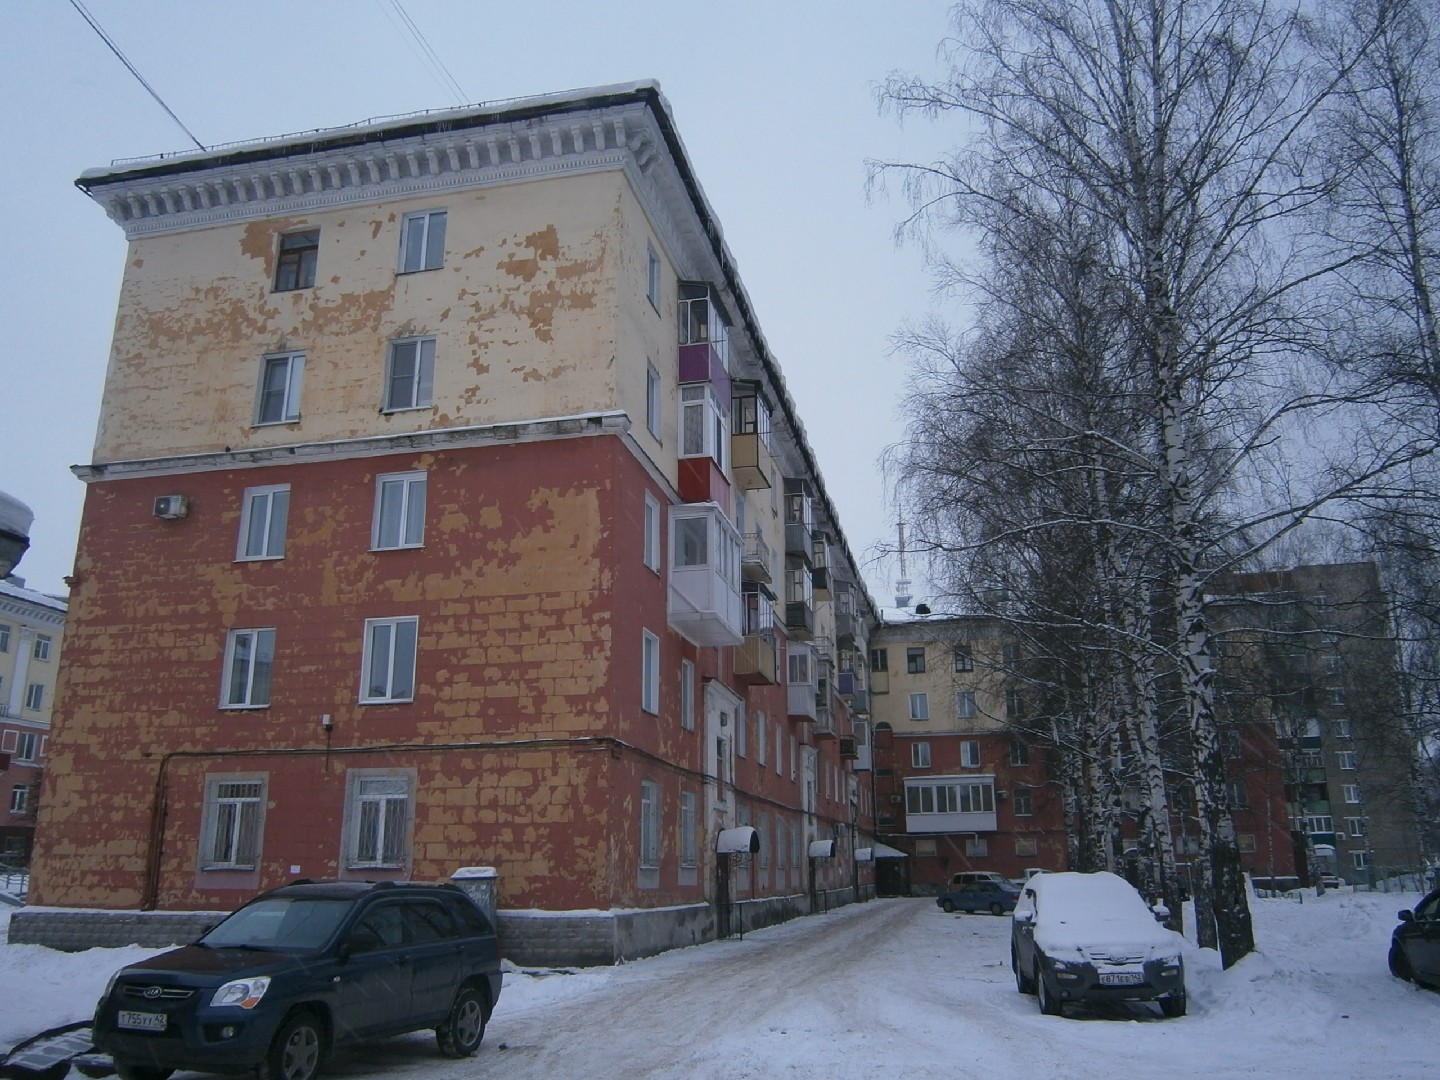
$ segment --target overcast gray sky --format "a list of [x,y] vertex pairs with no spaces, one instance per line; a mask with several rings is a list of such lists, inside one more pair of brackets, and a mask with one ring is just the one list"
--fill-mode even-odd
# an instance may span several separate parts
[[[894,562],[870,559],[876,543],[894,538],[895,517],[878,471],[878,455],[901,435],[895,409],[905,382],[905,361],[891,354],[889,338],[905,321],[922,319],[933,304],[919,250],[895,247],[891,231],[905,210],[897,196],[866,201],[865,159],[928,160],[953,141],[953,130],[878,116],[873,87],[894,69],[937,75],[936,47],[948,28],[945,0],[747,0],[706,5],[640,0],[609,4],[554,0],[403,0],[403,5],[470,103],[650,78],[658,79],[795,400],[852,551],[861,559],[875,601],[893,603]],[[7,260],[0,267],[0,386],[0,487],[35,510],[31,548],[17,570],[31,588],[60,593],[72,563],[85,487],[68,469],[90,459],[125,247],[122,231],[72,185],[83,169],[193,145],[66,0],[5,0],[0,5],[0,148],[11,211]],[[390,0],[86,0],[83,4],[190,131],[206,146],[301,131],[460,103],[423,59]]]

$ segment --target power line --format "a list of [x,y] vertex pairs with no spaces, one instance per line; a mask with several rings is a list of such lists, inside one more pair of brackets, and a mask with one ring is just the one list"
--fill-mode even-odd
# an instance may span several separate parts
[[[389,0],[389,4],[399,18],[402,27],[412,39],[411,48],[441,86],[455,97],[457,104],[466,104],[469,99],[442,60],[405,9],[401,0]],[[381,10],[390,18],[382,3]]]
[[185,125],[144,78],[79,0],[69,0],[72,5],[143,87],[200,150],[204,152],[206,148]]

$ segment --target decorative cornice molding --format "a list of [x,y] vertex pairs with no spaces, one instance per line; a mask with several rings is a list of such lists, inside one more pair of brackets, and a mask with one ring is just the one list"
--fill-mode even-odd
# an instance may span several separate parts
[[414,450],[439,450],[598,436],[627,436],[632,421],[622,410],[525,421],[438,429],[311,443],[303,443],[71,466],[74,474],[84,482],[186,474],[242,468],[388,455]]

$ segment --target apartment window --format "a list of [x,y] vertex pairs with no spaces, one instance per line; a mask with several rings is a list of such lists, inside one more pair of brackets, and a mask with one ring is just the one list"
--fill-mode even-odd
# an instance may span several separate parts
[[953,666],[955,672],[971,672],[974,668],[973,647],[968,643],[963,643],[955,646],[953,654]]
[[275,629],[240,629],[230,631],[227,639],[221,700],[222,708],[258,708],[270,705],[275,638]]
[[646,418],[647,428],[658,440],[661,436],[661,377],[653,362],[647,362],[646,385]]
[[1024,817],[1033,816],[1033,796],[1031,791],[1027,789],[1021,789],[1014,792],[1012,798],[1012,811],[1017,816]]
[[642,694],[641,707],[646,713],[659,714],[660,681],[659,672],[660,650],[659,638],[646,629],[643,633],[642,648]]
[[24,698],[24,708],[28,710],[38,710],[42,708],[44,697],[44,685],[40,683],[32,683],[27,686]]
[[348,868],[403,868],[407,864],[413,794],[415,779],[413,770],[352,770],[347,775],[347,789],[345,831],[345,849]]
[[1032,837],[1015,837],[1015,852],[1016,856],[1027,857],[1035,857],[1038,853],[1038,844],[1036,838]]
[[928,695],[922,692],[909,694],[909,719],[919,721],[928,720]]
[[710,457],[723,471],[727,466],[726,458],[729,442],[727,410],[721,408],[709,383],[684,384],[680,389],[681,413],[680,457]]
[[1029,753],[1030,746],[1025,740],[1017,738],[1010,741],[1010,765],[1017,767],[1028,766],[1030,760]]
[[930,743],[926,742],[912,742],[911,747],[912,768],[927,768],[931,767]]
[[209,777],[206,782],[202,829],[203,845],[201,863],[202,869],[255,869],[258,862],[266,784],[264,777],[250,776]]
[[279,559],[284,556],[284,541],[288,517],[289,485],[275,485],[246,489],[243,498],[239,537],[236,558],[241,561],[252,560]]
[[1020,664],[1021,656],[1021,649],[1019,644],[1015,643],[1004,644],[1002,651],[1002,663],[1006,670],[1011,671],[1017,670]]
[[305,355],[302,351],[268,355],[262,358],[262,368],[256,410],[255,425],[263,425],[299,421],[301,390]]
[[1227,783],[1228,802],[1232,808],[1245,808],[1249,807],[1247,790],[1243,780],[1233,780]]
[[0,624],[0,653],[8,653],[10,649],[10,640],[12,631],[12,627],[8,624]]
[[643,561],[645,566],[658,573],[660,566],[661,536],[660,521],[660,506],[658,500],[651,494],[647,492],[644,497],[644,514]]
[[737,708],[735,729],[736,749],[737,757],[748,757],[748,741],[747,720],[742,706]]
[[647,243],[646,295],[648,300],[658,313],[660,309],[661,295],[661,266],[660,259],[653,245]]
[[1352,722],[1347,719],[1333,721],[1332,730],[1336,738],[1343,739],[1351,739],[1353,736],[1353,731]]
[[799,765],[798,741],[795,736],[791,736],[789,749],[790,757],[790,778],[792,782],[797,780]]
[[757,762],[762,766],[767,765],[767,734],[766,715],[764,711],[757,711],[756,722],[757,727],[756,735]]
[[1345,803],[1353,805],[1361,805],[1362,800],[1359,786],[1352,784],[1342,785],[1342,796]]
[[1366,836],[1365,820],[1360,817],[1346,817],[1345,822],[1346,830],[1350,837],[1355,838],[1360,838]]
[[1241,853],[1254,853],[1256,850],[1256,838],[1254,833],[1238,833],[1236,837],[1237,845],[1237,850]]
[[408,702],[414,699],[418,624],[418,617],[406,617],[366,620],[362,667],[364,673],[360,703]]
[[660,831],[660,792],[658,784],[644,780],[641,784],[640,826],[640,867],[647,869],[655,869],[659,867],[661,854]]
[[1337,755],[1339,769],[1343,771],[1352,771],[1356,769],[1356,753],[1352,751],[1341,751]]
[[972,768],[979,767],[981,759],[980,752],[980,743],[975,740],[963,740],[960,745],[962,766]]
[[1223,752],[1226,758],[1233,760],[1240,759],[1242,752],[1242,745],[1240,732],[1233,730],[1228,730],[1221,732]]
[[1302,820],[1304,831],[1308,834],[1313,835],[1334,833],[1333,819],[1331,815],[1315,814],[1305,816]]
[[994,788],[992,782],[958,783],[954,781],[942,781],[906,785],[906,806],[909,814],[994,813]]
[[18,784],[12,787],[9,803],[9,809],[12,814],[23,815],[28,814],[29,800],[29,786]]
[[961,719],[969,719],[978,716],[975,691],[957,691],[956,696],[957,717]]
[[15,750],[16,761],[21,762],[33,763],[38,762],[38,749],[40,742],[39,736],[32,732],[23,732],[18,734]]
[[965,855],[969,858],[982,858],[988,856],[988,842],[987,838],[977,837],[968,837],[965,842]]
[[693,731],[695,727],[695,696],[694,689],[695,667],[693,662],[688,660],[682,660],[680,667],[680,719],[682,729]]
[[775,771],[777,775],[783,775],[783,749],[784,751],[782,726],[777,724],[775,730],[775,740],[774,763]]
[[1346,697],[1345,690],[1341,687],[1332,687],[1328,689],[1330,705],[1346,705]]
[[1011,719],[1018,719],[1022,717],[1024,709],[1023,692],[1017,689],[1008,689],[1006,693],[1006,716]]
[[1343,666],[1341,657],[1335,654],[1331,654],[1324,657],[1324,671],[1329,674],[1337,674],[1341,672]]
[[924,647],[911,647],[906,649],[907,674],[919,674],[926,672],[925,651]]
[[874,648],[870,650],[871,668],[872,672],[888,672],[888,650],[885,648]]
[[419,547],[423,545],[424,522],[427,488],[427,474],[421,471],[407,473],[383,474],[377,477],[375,512],[372,528],[372,549],[383,550]]
[[308,230],[299,232],[284,234],[280,237],[274,291],[288,291],[314,287],[320,230]]
[[694,792],[683,792],[680,796],[680,836],[679,863],[682,868],[695,868],[698,864],[698,849],[696,829],[697,819],[697,798]]
[[36,633],[32,648],[32,658],[38,661],[49,661],[51,653],[52,640],[51,636]]
[[439,268],[443,265],[447,212],[443,210],[431,210],[406,214],[403,218],[400,260],[400,272],[406,273]]
[[1372,853],[1367,851],[1357,851],[1352,853],[1352,865],[1355,870],[1360,871],[1368,870],[1372,864]]
[[384,411],[390,412],[427,407],[432,404],[436,339],[432,337],[417,337],[390,342],[387,361],[386,389]]

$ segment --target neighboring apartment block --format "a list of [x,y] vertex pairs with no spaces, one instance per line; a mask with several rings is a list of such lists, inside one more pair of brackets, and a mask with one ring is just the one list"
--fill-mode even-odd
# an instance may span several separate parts
[[512,957],[610,962],[804,911],[825,891],[850,899],[869,890],[870,796],[864,709],[873,610],[789,395],[656,85],[641,83],[410,117],[96,169],[77,182],[126,232],[130,244],[93,462],[75,470],[88,486],[72,592],[72,623],[32,897],[40,905],[163,910],[226,909],[257,890],[300,877],[443,879],[462,866],[497,867],[502,931]]
[[1066,870],[1065,817],[1060,787],[1053,780],[1054,761],[1049,742],[1034,735],[1019,646],[999,621],[980,616],[912,616],[886,612],[886,623],[873,635],[871,659],[877,833],[886,845],[904,853],[905,859],[883,859],[877,864],[878,886],[885,892],[934,892],[959,871],[994,870],[1008,877],[1021,877],[1028,869]]
[[43,769],[48,755],[52,708],[68,607],[64,599],[29,590],[13,578],[0,581],[0,795],[5,801],[0,810],[0,862],[15,866],[27,865],[31,859]]

